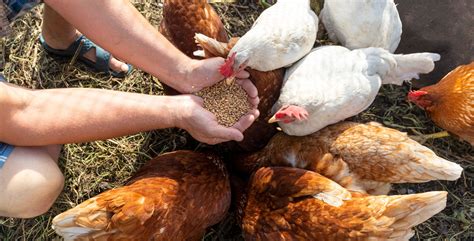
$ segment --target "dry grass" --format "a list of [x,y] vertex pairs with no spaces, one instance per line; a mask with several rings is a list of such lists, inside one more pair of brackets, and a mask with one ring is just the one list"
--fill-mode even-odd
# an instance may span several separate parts
[[[179,149],[194,149],[199,147],[193,142],[188,142],[187,135],[183,131],[168,129],[104,141],[81,144],[65,145],[60,160],[60,165],[66,177],[65,190],[48,213],[36,218],[27,220],[0,218],[0,240],[50,240],[56,237],[50,226],[52,218],[57,214],[101,192],[120,185],[149,158],[163,152]],[[6,50],[7,62],[4,68],[4,75],[13,83],[35,89],[69,87],[92,87],[150,94],[162,94],[162,89],[158,80],[145,73],[135,70],[132,75],[124,80],[116,79],[90,73],[84,66],[69,67],[66,60],[55,60],[45,55],[37,40],[40,33],[41,17],[41,10],[38,9],[14,24],[15,34],[7,39],[0,40],[0,49]],[[416,228],[415,240],[474,240],[474,199],[473,194],[474,152],[473,148],[452,138],[429,141],[425,144],[441,156],[461,164],[466,170],[457,182],[433,182],[422,184],[396,185],[393,192],[402,194],[437,190],[445,190],[449,192],[447,209]],[[426,117],[424,112],[405,101],[405,94],[411,87],[385,86],[382,90],[375,102],[367,111],[354,118],[358,121],[378,121],[387,126],[411,133],[430,133],[440,130]],[[261,9],[242,5],[218,5],[218,11],[223,16],[226,27],[233,36],[242,35],[250,27]],[[231,215],[226,220],[210,229],[204,240],[242,240],[241,236]],[[157,1],[143,0],[134,4],[155,26],[159,22],[161,10]]]

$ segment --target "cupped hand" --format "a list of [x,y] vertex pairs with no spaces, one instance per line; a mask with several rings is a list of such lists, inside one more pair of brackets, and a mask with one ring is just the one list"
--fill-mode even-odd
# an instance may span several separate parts
[[[237,141],[243,141],[243,132],[250,126],[259,115],[259,113],[255,106],[247,115],[241,117],[239,121],[231,127],[226,127],[218,124],[216,117],[210,112],[203,108],[203,102],[202,98],[192,95],[183,95],[175,97],[180,99],[179,102],[181,107],[177,113],[179,117],[178,120],[177,127],[187,130],[195,139],[201,142],[212,145],[232,140]],[[250,98],[252,104],[258,104],[258,97],[254,98]],[[250,87],[244,87],[245,83],[245,80],[239,80],[237,81],[243,81],[242,87],[246,88]]]

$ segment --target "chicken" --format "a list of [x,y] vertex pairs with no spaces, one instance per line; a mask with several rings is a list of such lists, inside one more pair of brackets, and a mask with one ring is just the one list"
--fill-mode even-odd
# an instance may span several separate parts
[[224,216],[229,208],[231,196],[228,176],[221,160],[213,155],[209,155],[188,151],[178,151],[159,156],[145,164],[125,186],[102,193],[57,216],[53,220],[53,229],[67,240],[201,240],[206,228],[220,221]]
[[163,7],[163,18],[160,25],[160,32],[173,44],[184,53],[190,57],[194,57],[193,52],[199,50],[198,46],[194,42],[194,35],[197,33],[201,33],[222,42],[228,42],[228,37],[225,28],[220,18],[213,8],[208,2],[208,0],[165,0]]
[[424,109],[435,123],[439,126],[453,134],[467,141],[474,146],[474,61],[469,64],[460,66],[450,72],[437,84],[425,87],[417,91],[413,91],[408,94],[408,99]]
[[407,240],[415,234],[411,228],[425,221],[445,208],[447,200],[447,192],[443,191],[428,192],[419,194],[388,196],[370,196],[356,194],[352,195],[343,188],[314,172],[293,168],[261,168],[253,176],[248,194],[246,205],[243,209],[243,217],[242,226],[245,239],[258,241],[269,240],[372,240]]
[[[220,18],[213,8],[208,2],[208,0],[165,0],[163,7],[163,18],[160,24],[160,31],[171,43],[188,56],[194,58],[193,52],[200,50],[194,41],[194,35],[197,33],[202,33],[223,42],[228,42],[228,37],[226,31]],[[169,95],[176,95],[180,93],[167,85],[163,85],[165,93]]]
[[418,73],[427,73],[434,69],[434,61],[439,60],[440,55],[431,53],[420,53],[404,55],[394,55],[381,48],[371,48],[352,50],[339,46],[323,46],[315,49],[304,58],[287,70],[279,99],[274,107],[275,116],[269,121],[273,122],[277,121],[284,132],[290,135],[303,136],[313,133],[331,124],[336,123],[349,117],[356,115],[369,107],[374,100],[382,84],[394,84],[401,85],[403,81],[418,77]]
[[379,123],[371,122],[367,124],[362,124],[350,122],[343,122],[327,127],[320,131],[307,136],[301,137],[290,136],[283,133],[276,134],[264,149],[253,154],[241,155],[233,160],[235,167],[242,172],[250,173],[260,167],[269,166],[290,166],[310,170],[321,174],[331,179],[349,190],[363,193],[376,194],[387,194],[390,189],[390,183],[419,183],[434,180],[455,180],[459,178],[463,170],[461,166],[455,163],[445,160],[426,147],[410,139],[406,134],[393,129],[381,126]]
[[[260,115],[258,119],[244,133],[244,140],[240,142],[232,142],[227,144],[229,151],[245,151],[249,152],[258,150],[264,147],[273,135],[277,132],[275,127],[267,122],[270,118],[272,114],[272,107],[279,97],[284,75],[284,69],[282,68],[267,72],[263,72],[249,68],[247,68],[250,74],[250,79],[257,88],[260,101],[258,108]],[[233,38],[227,43],[218,42],[218,41],[201,34],[197,34],[195,38],[200,47],[204,48],[205,57],[225,57],[238,40],[238,38]]]
[[229,53],[225,63],[220,67],[220,73],[231,80],[241,70],[247,67],[260,71],[269,71],[281,68],[292,64],[307,54],[315,43],[319,19],[311,9],[309,0],[279,0],[276,4],[263,11],[249,31],[241,37]]
[[329,38],[335,42],[339,42],[344,46],[350,49],[355,49],[371,47],[380,47],[394,53],[400,43],[402,31],[402,24],[395,4],[393,0],[375,0],[355,1],[325,0],[323,8],[320,15],[322,21],[328,33]]

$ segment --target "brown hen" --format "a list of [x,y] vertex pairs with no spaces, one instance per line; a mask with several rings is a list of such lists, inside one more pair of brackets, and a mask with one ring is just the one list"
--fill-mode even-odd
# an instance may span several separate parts
[[[171,43],[188,56],[192,58],[197,58],[192,54],[199,49],[194,40],[194,35],[197,33],[203,33],[222,42],[228,42],[228,37],[226,31],[219,16],[207,0],[165,0],[163,6],[163,18],[160,24],[160,31]],[[169,95],[176,95],[180,93],[168,86],[164,85],[163,86],[165,93]]]
[[445,160],[426,147],[410,139],[406,134],[393,129],[384,127],[377,123],[373,122],[366,124],[362,124],[350,122],[342,122],[329,126],[311,135],[300,137],[287,135],[283,133],[279,133],[273,137],[265,148],[258,152],[241,156],[234,158],[233,163],[241,172],[250,173],[263,166],[288,166],[301,168],[317,172],[335,181],[349,190],[372,194],[387,194],[390,189],[390,183],[417,183],[435,180],[455,180],[459,178],[463,170],[461,166],[455,163]]
[[230,185],[228,176],[221,160],[214,156],[188,151],[178,151],[159,156],[145,164],[125,186],[102,193],[57,216],[53,220],[53,229],[67,240],[200,240],[205,232],[206,228],[220,221],[225,215],[230,204]]
[[[250,79],[257,88],[260,101],[258,108],[260,115],[258,119],[244,133],[244,140],[240,142],[233,142],[228,144],[229,150],[232,151],[245,151],[249,152],[258,150],[265,146],[272,136],[277,132],[275,127],[267,122],[272,117],[272,107],[279,97],[285,71],[283,68],[267,72],[263,72],[247,68],[247,70],[250,74]],[[226,57],[239,38],[231,38],[228,43],[223,43],[202,34],[196,34],[195,38],[200,47],[202,47],[204,51],[204,57],[208,58],[213,57]]]
[[163,7],[163,18],[160,25],[160,32],[173,44],[184,53],[190,57],[194,57],[193,52],[198,50],[198,46],[194,43],[194,37],[196,33],[202,33],[223,42],[228,42],[228,37],[226,31],[219,16],[207,0],[165,0]]
[[442,191],[408,195],[386,196],[370,196],[356,193],[352,195],[343,188],[326,178],[316,173],[296,168],[275,167],[273,168],[261,168],[253,176],[248,192],[246,204],[243,210],[242,228],[245,240],[268,241],[287,240],[328,240],[332,241],[341,240],[408,240],[413,234],[411,228],[423,222],[446,207],[447,192]]
[[416,104],[425,110],[437,125],[462,139],[467,141],[474,146],[474,62],[469,64],[460,66],[450,72],[437,84],[425,87],[417,91],[413,91],[408,94],[408,99]]

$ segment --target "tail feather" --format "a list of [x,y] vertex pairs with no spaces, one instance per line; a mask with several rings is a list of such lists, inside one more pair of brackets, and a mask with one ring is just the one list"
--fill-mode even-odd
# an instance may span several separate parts
[[395,230],[390,237],[390,239],[397,240],[408,239],[413,234],[411,228],[425,221],[441,211],[446,207],[447,196],[447,192],[443,191],[433,191],[424,193],[408,195],[403,195],[391,196],[384,212],[384,216],[395,218],[396,221],[390,226]]
[[[91,199],[77,206],[76,207],[58,215],[53,219],[52,223],[52,227],[58,235],[62,236],[66,240],[75,240],[81,237],[83,237],[102,229],[106,228],[106,222],[103,222],[109,218],[108,213],[103,209],[97,206],[95,199]],[[92,209],[94,211],[91,213]]]
[[195,38],[196,43],[202,48],[203,48],[205,53],[205,57],[221,57],[226,58],[230,50],[227,43],[223,43],[209,37],[203,34],[197,33],[196,33],[194,38]]
[[403,84],[403,81],[407,81],[414,78],[419,79],[419,74],[423,74],[431,72],[434,68],[435,65],[434,62],[440,60],[440,55],[435,53],[415,53],[404,55],[402,54],[392,55],[396,62],[396,67],[388,72],[386,76],[383,77],[383,84],[394,84],[399,85]]
[[432,180],[451,180],[449,181],[457,180],[461,176],[463,169],[459,164],[449,161],[438,156],[430,149],[414,141],[410,141],[411,143],[407,147],[412,151],[408,153],[410,153],[412,158],[417,161],[408,162],[406,167],[413,174],[405,176],[408,180],[404,180],[404,182],[424,182]]

